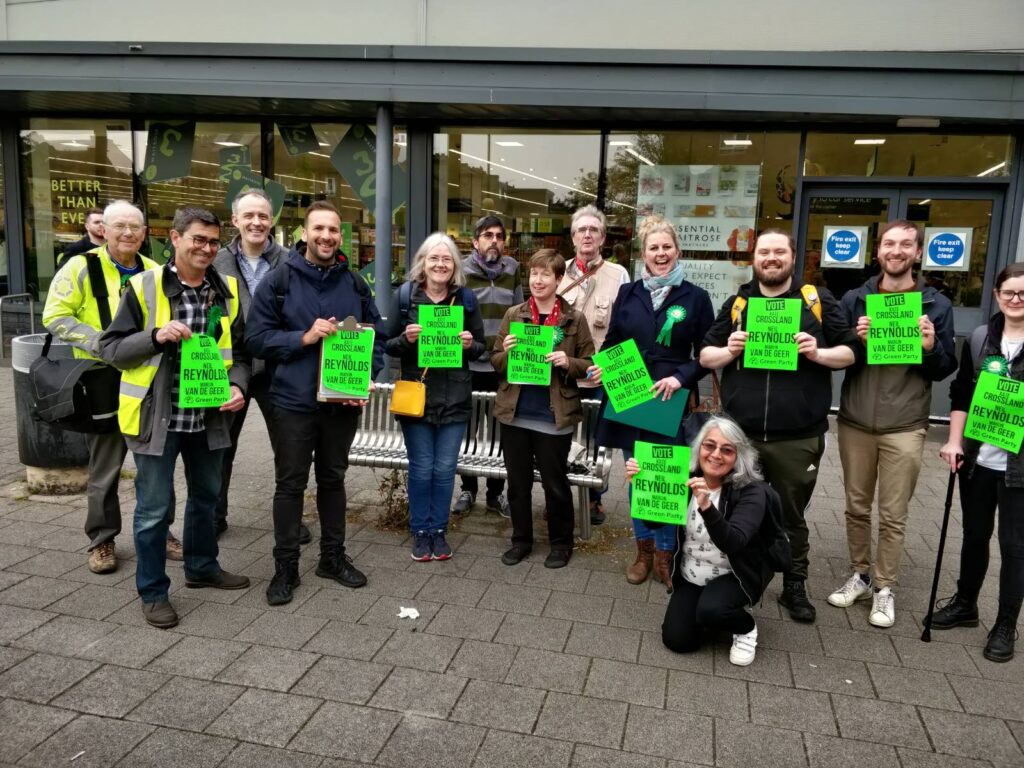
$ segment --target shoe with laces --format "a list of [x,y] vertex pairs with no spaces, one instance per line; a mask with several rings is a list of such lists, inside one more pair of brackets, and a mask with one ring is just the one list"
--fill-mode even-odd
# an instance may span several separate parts
[[250,584],[248,577],[221,570],[214,575],[196,578],[190,578],[186,576],[185,587],[194,589],[203,588],[212,588],[226,590],[235,590],[247,588]]
[[730,663],[737,666],[747,666],[751,664],[755,658],[758,632],[756,626],[750,632],[743,634],[734,634],[729,656]]
[[342,551],[322,551],[316,572],[317,576],[334,580],[346,587],[357,588],[365,586],[367,582],[366,576],[354,566],[351,557]]
[[294,591],[301,583],[298,571],[298,562],[280,561],[275,561],[275,574],[266,591],[267,603],[272,606],[286,604],[292,601]]
[[805,623],[812,623],[816,617],[816,610],[807,597],[804,581],[783,581],[783,592],[777,598],[778,602],[786,609],[793,620]]
[[172,605],[166,600],[149,603],[143,602],[142,607],[143,615],[146,622],[154,627],[162,629],[168,629],[177,625],[179,620],[178,616]]
[[532,548],[523,544],[513,544],[511,548],[504,552],[501,558],[501,562],[506,565],[511,566],[517,564],[530,555]]
[[958,592],[941,604],[937,603],[938,610],[932,616],[931,629],[942,630],[960,626],[975,627],[979,625],[979,618],[976,600],[970,600]]
[[431,540],[432,538],[430,532],[423,530],[414,532],[411,556],[412,559],[418,562],[427,562],[432,559]]
[[475,501],[475,495],[469,491],[462,491],[459,495],[451,510],[452,514],[459,515],[465,515],[469,513],[473,506]]
[[440,529],[433,532],[430,536],[430,549],[432,553],[432,559],[441,561],[451,559],[453,554],[450,546],[446,540],[446,532]]
[[867,599],[872,593],[870,581],[865,581],[860,574],[854,573],[844,584],[828,596],[827,602],[835,607],[844,608],[851,607],[856,601]]
[[166,542],[166,557],[168,560],[183,561],[183,548],[180,540],[178,539],[169,531]]
[[88,566],[91,572],[98,574],[113,573],[117,568],[117,562],[114,541],[107,541],[100,544],[91,551],[88,561]]
[[891,627],[895,622],[895,597],[888,586],[874,592],[872,608],[868,617],[868,622],[873,626],[885,628]]
[[506,519],[511,517],[509,504],[504,494],[499,494],[496,496],[488,496],[486,499],[486,507],[487,511],[495,512]]
[[1001,663],[1010,661],[1014,656],[1014,648],[1017,637],[1016,620],[1000,615],[988,636],[986,644],[983,650],[983,656],[990,661]]

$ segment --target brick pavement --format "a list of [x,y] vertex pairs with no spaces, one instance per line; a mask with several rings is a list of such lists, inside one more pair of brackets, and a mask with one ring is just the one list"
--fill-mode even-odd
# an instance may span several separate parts
[[[661,646],[659,628],[666,597],[660,585],[629,586],[621,573],[633,553],[619,463],[608,499],[609,521],[592,545],[561,572],[543,569],[544,548],[516,568],[500,565],[506,522],[477,510],[450,536],[457,555],[447,563],[411,562],[405,535],[375,530],[378,477],[368,470],[352,470],[349,551],[369,575],[368,587],[353,592],[313,575],[315,544],[302,558],[303,583],[291,604],[270,610],[262,595],[270,576],[272,469],[264,428],[255,411],[246,426],[235,477],[230,528],[221,541],[222,565],[252,577],[254,586],[242,593],[184,590],[180,564],[171,564],[173,600],[183,620],[175,630],[160,631],[144,625],[134,588],[131,537],[119,536],[120,570],[96,577],[85,568],[84,497],[26,497],[16,451],[11,372],[0,368],[0,694],[0,765],[295,767],[408,766],[576,768],[720,766],[963,768],[1024,765],[1024,652],[1008,665],[986,662],[980,652],[995,611],[996,576],[989,575],[982,596],[983,627],[936,632],[930,645],[919,641],[938,537],[946,479],[936,455],[942,429],[933,431],[910,522],[895,627],[886,631],[869,627],[865,602],[845,612],[828,606],[823,597],[847,576],[840,472],[833,440],[813,503],[811,591],[819,611],[813,626],[793,624],[776,606],[777,581],[755,611],[761,636],[756,661],[747,669],[729,665],[727,640],[691,656],[672,655]],[[946,562],[955,566],[960,538],[956,508]],[[126,479],[121,496],[130,517],[134,489]],[[401,605],[421,611],[416,621],[396,618]],[[952,593],[953,576],[947,568],[939,594]]]

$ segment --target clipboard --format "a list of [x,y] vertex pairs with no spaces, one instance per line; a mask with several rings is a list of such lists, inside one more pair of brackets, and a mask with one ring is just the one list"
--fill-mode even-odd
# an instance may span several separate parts
[[[322,373],[324,365],[324,346],[321,342],[319,356],[319,363],[317,371],[317,390],[316,397],[318,402],[333,403],[355,400],[369,400],[369,393],[363,394],[356,394],[339,391],[325,386],[322,379]],[[351,331],[359,331],[371,334],[371,338],[376,333],[373,325],[358,324],[353,316],[348,316],[342,322],[338,323],[338,330]],[[370,376],[372,382],[372,372]]]
[[670,437],[674,437],[679,431],[689,394],[689,389],[681,388],[666,402],[659,397],[654,397],[650,400],[620,412],[616,412],[610,401],[605,402],[604,417],[612,421]]

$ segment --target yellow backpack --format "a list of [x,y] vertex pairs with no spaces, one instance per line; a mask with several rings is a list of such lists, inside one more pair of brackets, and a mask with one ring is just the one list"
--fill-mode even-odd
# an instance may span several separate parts
[[[822,310],[816,287],[805,283],[800,290],[805,304],[815,317],[819,324],[823,324],[822,317]],[[744,296],[737,295],[734,299],[731,309],[731,318],[733,325],[737,324],[740,318],[740,314],[746,309],[747,304],[747,300]]]

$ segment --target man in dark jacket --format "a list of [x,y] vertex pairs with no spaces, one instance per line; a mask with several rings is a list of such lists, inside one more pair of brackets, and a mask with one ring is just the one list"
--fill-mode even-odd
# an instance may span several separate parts
[[[248,317],[252,297],[258,285],[268,273],[287,257],[287,250],[274,240],[272,230],[273,218],[272,203],[264,191],[256,189],[246,189],[232,201],[232,224],[240,233],[218,252],[213,264],[220,274],[235,277],[238,283],[242,317]],[[271,424],[268,377],[263,360],[254,359],[245,405],[235,416],[231,429],[231,445],[225,452],[220,495],[217,510],[217,530],[219,536],[227,527],[228,497],[233,465],[239,439],[251,401],[255,399],[269,429]],[[303,524],[300,536],[304,544],[311,539],[308,529]]]
[[[842,313],[866,346],[870,325],[866,304],[868,295],[920,291],[923,313],[918,319],[923,362],[915,365],[874,365],[861,361],[847,370],[842,387],[838,434],[846,501],[846,522],[852,576],[828,597],[828,603],[843,609],[871,596],[873,603],[867,621],[877,627],[891,627],[896,620],[892,589],[896,586],[909,505],[921,466],[930,410],[932,382],[944,379],[956,370],[952,303],[946,297],[913,276],[913,268],[922,257],[922,233],[908,220],[894,220],[882,227],[876,256],[882,273],[842,296]],[[873,579],[871,572],[871,513],[877,485],[879,528]]]
[[[804,515],[814,489],[824,448],[831,400],[831,371],[853,364],[860,342],[841,313],[838,303],[826,289],[807,287],[793,277],[796,247],[790,234],[771,228],[761,233],[755,244],[753,264],[755,280],[740,287],[738,294],[727,300],[705,338],[699,361],[705,368],[723,368],[721,385],[724,410],[740,424],[758,451],[764,476],[781,497],[785,522],[792,546],[793,568],[784,575],[783,591],[778,600],[796,621],[813,622],[816,611],[807,598],[805,584],[808,572],[808,530]],[[794,339],[799,355],[797,371],[786,371],[745,367],[742,358],[747,340],[746,313],[736,310],[752,297],[795,299],[801,301],[800,330]]]
[[318,403],[317,396],[321,339],[337,331],[338,323],[351,315],[359,323],[377,326],[371,377],[376,377],[383,367],[383,329],[368,286],[358,274],[350,270],[348,260],[339,249],[341,233],[339,212],[329,202],[315,201],[306,211],[303,239],[307,244],[303,252],[293,251],[281,267],[255,290],[245,341],[252,354],[271,365],[270,398],[273,408],[271,437],[274,443],[276,487],[273,503],[275,574],[266,592],[269,605],[289,603],[298,584],[299,536],[303,499],[314,454],[318,511],[321,525],[320,558],[316,573],[353,589],[365,585],[366,579],[345,553],[346,494],[344,484],[348,455],[359,421],[362,402]]
[[86,213],[84,225],[86,234],[78,240],[66,246],[57,264],[59,270],[71,257],[91,251],[105,243],[106,239],[104,223],[104,210],[100,208],[90,208]]

